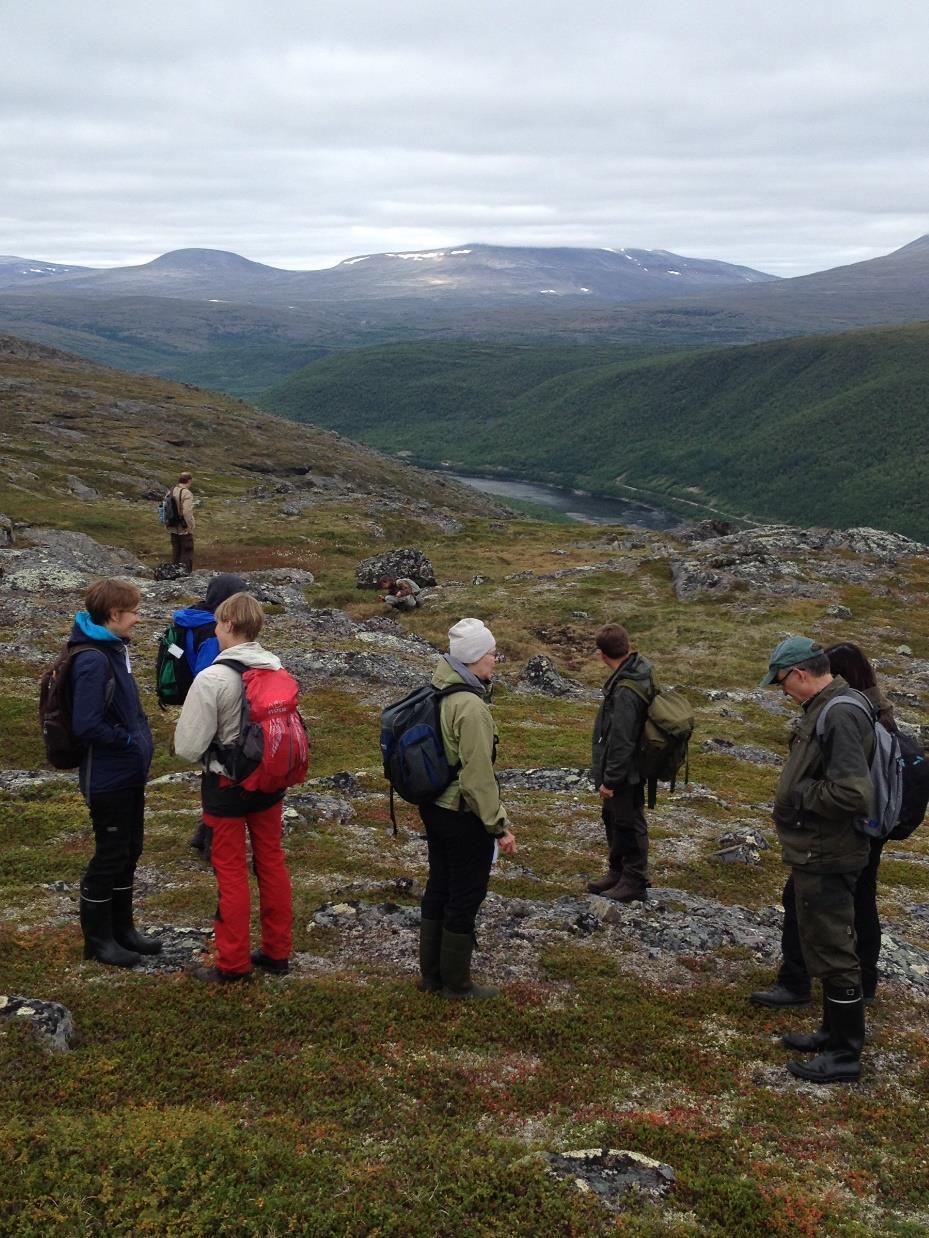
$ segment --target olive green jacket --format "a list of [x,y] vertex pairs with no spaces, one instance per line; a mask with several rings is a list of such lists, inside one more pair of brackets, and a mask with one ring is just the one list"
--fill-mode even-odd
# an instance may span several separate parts
[[[487,703],[474,692],[455,692],[441,701],[441,731],[447,759],[452,766],[461,761],[461,769],[458,776],[435,801],[438,806],[454,811],[462,807],[477,815],[491,834],[499,836],[509,828],[507,814],[500,800],[500,793],[494,770],[498,733]],[[441,689],[464,680],[442,657],[432,677],[432,685]]]
[[869,857],[869,839],[855,828],[855,820],[869,814],[871,794],[870,761],[875,743],[873,728],[863,711],[855,706],[835,706],[826,716],[822,746],[815,736],[817,718],[828,700],[848,690],[846,681],[837,675],[829,685],[802,706],[803,714],[794,724],[788,756],[775,793],[773,816],[785,864],[816,873],[853,873],[864,867]]

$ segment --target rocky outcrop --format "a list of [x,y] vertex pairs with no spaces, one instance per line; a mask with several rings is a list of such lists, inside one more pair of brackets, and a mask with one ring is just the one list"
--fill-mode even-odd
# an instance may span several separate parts
[[48,528],[33,527],[20,531],[17,548],[0,551],[0,590],[33,593],[59,592],[72,593],[86,589],[96,579],[107,576],[151,577],[151,571],[132,554],[121,548],[101,544],[85,534]]
[[59,1002],[13,995],[0,995],[0,1017],[28,1023],[35,1038],[47,1049],[66,1052],[74,1046],[75,1030],[70,1010]]
[[521,690],[557,697],[575,697],[589,695],[589,691],[575,682],[565,678],[556,670],[551,659],[544,655],[540,654],[530,658],[518,676],[517,685]]
[[14,543],[14,533],[13,522],[5,515],[0,512],[0,548],[11,547]]
[[358,588],[367,589],[375,589],[379,579],[385,576],[410,578],[423,587],[436,585],[437,581],[433,565],[421,550],[413,548],[403,548],[377,555],[364,560],[359,565],[356,572],[356,583]]
[[593,1194],[611,1211],[618,1212],[624,1209],[629,1195],[657,1200],[667,1196],[676,1180],[674,1172],[670,1166],[634,1151],[600,1147],[591,1149],[546,1153],[549,1171],[553,1176],[571,1182],[583,1194]]
[[[873,560],[880,566],[893,566],[901,557],[929,554],[927,547],[904,536],[864,527],[841,530],[812,528],[800,529],[785,525],[770,525],[694,540],[686,531],[680,540],[690,543],[690,555],[671,557],[672,578],[678,599],[688,600],[701,594],[743,589],[777,595],[824,597],[829,587],[813,577],[821,576],[855,583],[867,583],[874,576],[874,565],[860,560]],[[815,568],[806,573],[804,562],[817,555]],[[852,553],[854,559],[831,553],[837,551]]]

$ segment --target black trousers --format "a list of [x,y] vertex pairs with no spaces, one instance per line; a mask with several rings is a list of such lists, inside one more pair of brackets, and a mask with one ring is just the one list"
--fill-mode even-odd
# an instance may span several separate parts
[[[868,863],[858,876],[854,894],[854,926],[861,969],[862,987],[866,996],[872,996],[876,990],[882,935],[876,899],[877,875],[885,840],[871,839]],[[797,918],[796,897],[792,873],[788,878],[783,891],[784,920],[782,931],[782,961],[777,980],[786,987],[796,992],[806,993],[810,991],[810,978],[803,955]]]
[[613,797],[602,799],[602,813],[609,854],[609,867],[612,872],[619,873],[630,889],[644,890],[648,884],[648,844],[647,823],[644,812],[645,787],[642,783],[631,786],[627,784],[614,790]]
[[494,840],[476,814],[465,811],[451,811],[433,804],[420,806],[420,814],[426,829],[429,865],[429,875],[421,903],[422,918],[442,921],[448,932],[473,935],[476,915],[486,895],[494,852]]
[[114,888],[124,888],[132,884],[136,866],[143,850],[145,785],[138,787],[118,790],[90,796],[89,805],[96,846],[95,852],[85,872],[82,883],[82,893],[90,900],[105,900],[111,897]]
[[189,571],[193,571],[193,555],[194,549],[193,534],[171,532],[172,561],[173,565],[183,564]]

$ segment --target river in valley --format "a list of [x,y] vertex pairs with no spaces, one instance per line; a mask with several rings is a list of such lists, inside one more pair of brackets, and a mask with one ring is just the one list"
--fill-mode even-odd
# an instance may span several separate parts
[[629,525],[653,529],[670,529],[683,523],[677,514],[622,499],[578,493],[572,490],[540,483],[468,476],[455,473],[446,473],[453,478],[484,493],[505,498],[518,499],[553,508],[580,522],[598,525]]

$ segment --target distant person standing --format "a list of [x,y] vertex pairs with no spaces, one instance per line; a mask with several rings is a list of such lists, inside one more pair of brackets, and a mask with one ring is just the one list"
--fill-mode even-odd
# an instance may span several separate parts
[[177,514],[177,520],[168,523],[167,527],[170,533],[172,553],[172,564],[184,566],[188,572],[192,572],[193,565],[195,518],[194,513],[194,501],[191,489],[192,475],[185,471],[179,475],[178,483],[171,490]]
[[631,647],[629,634],[623,626],[611,622],[600,628],[595,639],[600,659],[610,672],[595,722],[592,739],[592,767],[594,783],[600,796],[608,850],[608,871],[603,877],[587,884],[589,892],[621,902],[647,899],[648,883],[648,837],[645,813],[645,786],[638,767],[638,749],[650,703],[655,695],[651,664]]

